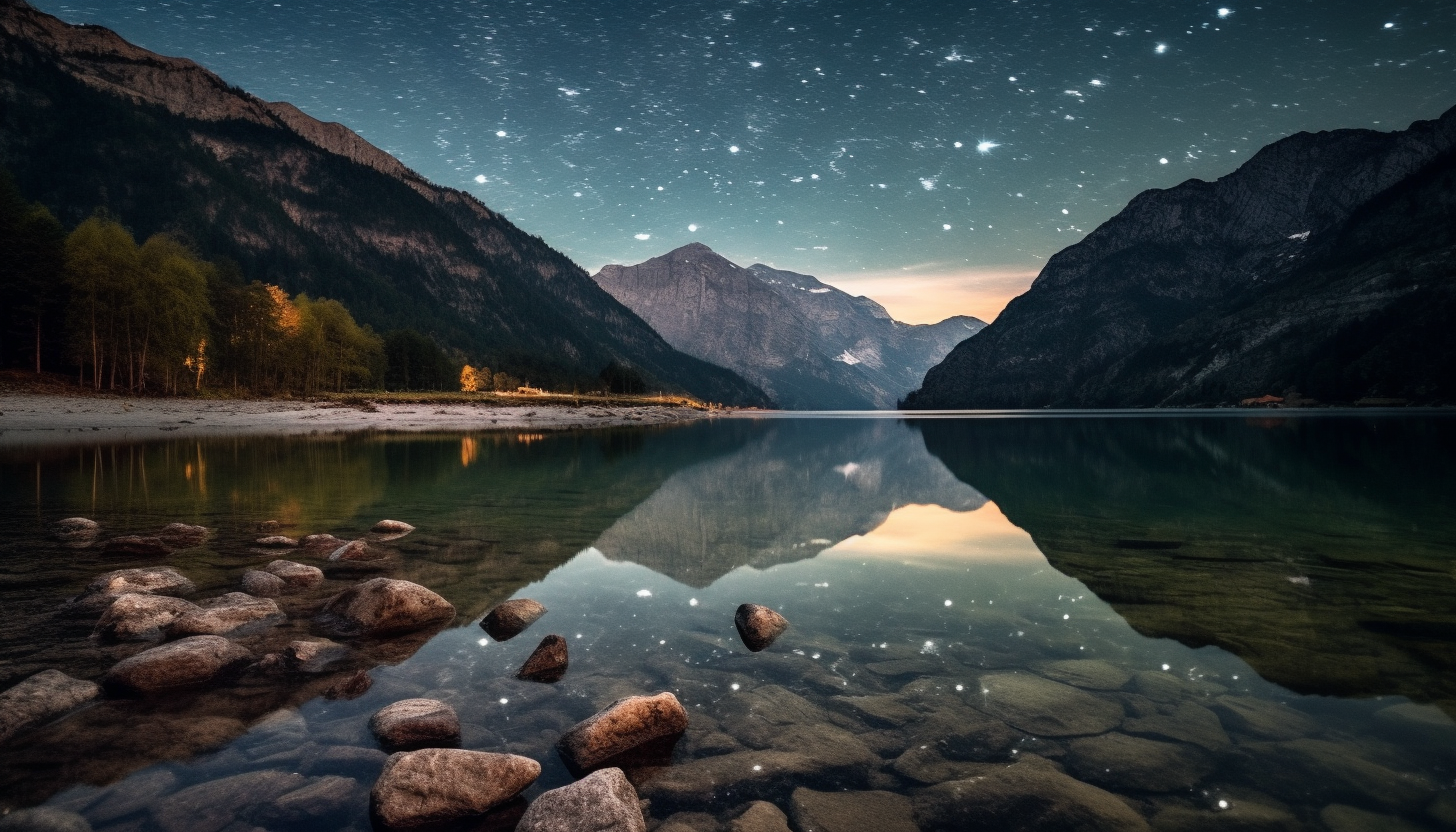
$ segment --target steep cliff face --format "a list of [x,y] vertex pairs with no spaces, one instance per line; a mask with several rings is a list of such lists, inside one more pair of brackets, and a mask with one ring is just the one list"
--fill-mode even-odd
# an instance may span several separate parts
[[656,386],[735,404],[766,404],[764,393],[734,374],[676,351],[637,316],[597,287],[579,266],[464,193],[434,185],[340,124],[319,122],[289,104],[262,102],[192,62],[148,53],[100,26],[71,26],[15,0],[0,0],[0,163],[11,169],[24,192],[49,206],[69,225],[103,206],[141,236],[167,230],[187,240],[205,256],[236,259],[250,277],[342,301],[363,321],[381,330],[409,325],[477,358],[554,383],[590,382],[612,360],[636,366]]
[[1397,133],[1351,130],[1295,135],[1267,147],[1236,171],[1212,183],[1193,180],[1171,189],[1145,192],[1084,240],[1053,256],[1027,293],[1013,300],[995,323],[928,373],[923,386],[906,403],[914,408],[991,408],[1135,406],[1218,404],[1267,393],[1297,392],[1320,399],[1350,401],[1368,396],[1444,402],[1456,398],[1456,341],[1441,323],[1456,311],[1452,254],[1456,252],[1456,203],[1452,186],[1455,110]]
[[757,265],[744,269],[697,242],[634,266],[607,265],[592,279],[651,324],[673,346],[693,356],[728,367],[761,386],[786,409],[888,409],[917,384],[924,373],[959,341],[976,333],[984,323],[961,315],[934,325],[909,325],[894,321],[881,306],[868,298],[854,297],[810,277]]

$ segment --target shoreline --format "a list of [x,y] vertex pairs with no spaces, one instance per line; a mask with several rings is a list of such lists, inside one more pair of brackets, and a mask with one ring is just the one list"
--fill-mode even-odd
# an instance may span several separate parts
[[400,432],[460,432],[506,430],[561,430],[682,424],[712,417],[710,412],[687,406],[644,404],[578,404],[549,400],[518,404],[442,402],[324,401],[257,399],[178,399],[23,393],[0,393],[0,449],[190,438],[271,435],[318,435],[375,431]]

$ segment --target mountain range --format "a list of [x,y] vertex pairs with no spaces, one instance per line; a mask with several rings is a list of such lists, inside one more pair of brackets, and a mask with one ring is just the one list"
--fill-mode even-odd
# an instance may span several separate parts
[[731,369],[760,386],[785,409],[810,410],[890,409],[919,384],[925,372],[959,343],[980,331],[986,323],[969,316],[955,316],[935,324],[913,325],[895,321],[883,307],[866,297],[856,297],[808,276],[756,264],[744,269],[698,242],[633,266],[607,265],[592,279],[653,326],[672,346],[690,355]]
[[1456,115],[1455,108],[1436,120],[1415,122],[1405,131],[1342,130],[1296,134],[1265,147],[1240,168],[1212,183],[1193,179],[1168,190],[1148,190],[1080,242],[1054,255],[1026,293],[1014,299],[987,330],[954,349],[905,402],[912,409],[1175,406],[1228,404],[1266,395],[1340,402],[1380,399],[1436,403],[1456,400],[1456,189]]
[[710,401],[757,406],[771,403],[761,390],[733,373],[677,351],[566,257],[463,192],[435,185],[340,124],[317,121],[286,102],[265,102],[229,84],[192,61],[149,53],[102,27],[69,25],[18,0],[0,0],[0,163],[11,170],[24,195],[43,203],[70,227],[102,208],[143,238],[164,230],[184,240],[206,258],[235,260],[248,277],[343,302],[359,320],[382,331],[409,326],[488,365],[550,386],[592,385],[610,363],[630,365],[655,389],[684,391]]

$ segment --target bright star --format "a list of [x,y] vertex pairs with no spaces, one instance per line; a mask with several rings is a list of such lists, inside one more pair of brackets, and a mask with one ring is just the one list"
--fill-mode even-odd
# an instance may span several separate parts
[[992,149],[1000,146],[999,144],[988,140],[983,140],[977,144],[976,148],[980,153],[985,154],[989,153]]
[[1234,12],[1228,8],[1220,8],[1216,11],[1219,18],[1226,18]]
[[1164,54],[1167,50],[1167,45],[1162,43],[1158,43],[1155,48],[1155,53],[1160,54]]

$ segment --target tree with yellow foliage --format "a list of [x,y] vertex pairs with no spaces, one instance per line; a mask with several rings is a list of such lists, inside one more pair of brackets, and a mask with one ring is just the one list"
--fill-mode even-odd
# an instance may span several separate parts
[[467,363],[462,369],[460,377],[461,388],[462,392],[478,392],[483,384],[482,376],[489,377],[488,370],[484,374],[479,370]]

